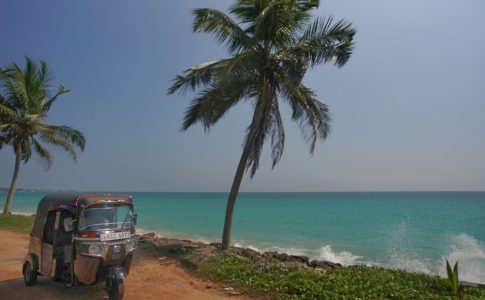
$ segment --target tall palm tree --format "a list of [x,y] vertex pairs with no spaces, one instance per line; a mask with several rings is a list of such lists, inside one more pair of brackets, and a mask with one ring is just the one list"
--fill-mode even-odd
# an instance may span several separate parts
[[311,20],[311,11],[319,6],[319,0],[238,0],[230,9],[236,20],[216,9],[208,8],[194,10],[195,17],[193,32],[205,32],[213,34],[219,42],[227,47],[230,57],[194,66],[184,71],[182,75],[176,76],[168,92],[172,94],[176,92],[199,91],[186,111],[182,129],[185,130],[200,121],[207,130],[241,100],[248,100],[252,102],[254,109],[252,120],[247,130],[243,150],[228,199],[221,248],[226,249],[230,246],[233,212],[241,181],[245,171],[250,169],[250,175],[253,177],[259,165],[259,161],[264,142],[271,136],[271,151],[273,167],[277,164],[283,153],[285,138],[283,123],[279,108],[281,99],[288,103],[292,110],[292,119],[300,125],[304,139],[309,145],[309,150],[312,155],[317,140],[326,138],[330,129],[330,119],[328,107],[317,99],[314,91],[303,84],[302,80],[307,70],[323,63],[332,63],[341,68],[349,59],[353,49],[353,38],[356,32],[351,23],[342,20],[336,21],[331,17],[322,17]]
[[71,127],[63,125],[51,125],[46,122],[47,114],[60,95],[70,91],[61,85],[54,94],[50,93],[52,76],[45,62],[36,63],[27,56],[25,66],[22,70],[17,64],[13,63],[4,69],[0,69],[0,107],[0,146],[7,144],[12,146],[15,154],[15,168],[3,213],[8,215],[15,190],[21,162],[26,163],[31,158],[33,151],[37,154],[48,170],[52,163],[52,156],[45,144],[56,146],[70,153],[73,159],[76,160],[76,147],[84,151],[85,139],[83,133]]

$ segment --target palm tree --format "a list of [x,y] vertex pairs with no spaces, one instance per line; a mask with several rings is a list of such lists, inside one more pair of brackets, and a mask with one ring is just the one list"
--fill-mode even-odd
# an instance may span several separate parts
[[26,56],[26,63],[23,69],[14,63],[4,69],[0,69],[0,108],[0,146],[7,144],[12,146],[15,154],[15,168],[3,213],[8,215],[15,190],[21,161],[25,163],[31,158],[33,152],[37,153],[47,170],[52,165],[52,155],[44,144],[60,147],[70,153],[73,159],[76,160],[76,147],[84,151],[85,139],[83,133],[71,127],[63,125],[53,125],[46,123],[47,114],[59,96],[70,91],[61,85],[53,95],[50,91],[52,77],[46,63],[41,61],[39,65]]
[[271,151],[273,167],[277,164],[283,153],[285,138],[283,123],[279,108],[281,99],[288,103],[292,110],[292,119],[299,124],[304,138],[312,155],[317,140],[325,140],[331,127],[328,106],[317,100],[315,92],[303,84],[302,80],[307,70],[323,63],[332,63],[341,68],[349,59],[353,49],[353,38],[356,32],[351,23],[342,20],[334,21],[332,17],[311,19],[310,11],[319,6],[319,0],[238,0],[229,10],[236,18],[235,20],[219,10],[208,8],[194,10],[195,17],[193,32],[205,32],[213,34],[219,42],[227,47],[230,57],[194,66],[175,77],[168,93],[195,91],[199,92],[186,111],[182,131],[199,122],[208,130],[235,105],[242,100],[248,100],[252,102],[254,109],[252,120],[247,129],[243,150],[228,199],[221,248],[226,249],[230,246],[233,212],[241,181],[245,171],[250,169],[251,179],[257,170],[264,141],[271,136]]

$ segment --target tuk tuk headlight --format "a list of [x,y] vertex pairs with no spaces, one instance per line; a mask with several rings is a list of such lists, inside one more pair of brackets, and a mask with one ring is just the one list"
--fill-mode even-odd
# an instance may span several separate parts
[[88,253],[91,255],[96,256],[104,256],[105,252],[105,247],[101,244],[90,244],[88,249]]
[[126,242],[126,248],[127,252],[131,252],[135,250],[137,246],[137,243],[135,239],[131,239]]

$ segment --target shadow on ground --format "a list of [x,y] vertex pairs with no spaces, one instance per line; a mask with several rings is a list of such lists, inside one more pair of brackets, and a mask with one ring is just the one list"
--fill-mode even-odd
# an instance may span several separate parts
[[22,277],[0,281],[0,298],[5,299],[25,300],[38,299],[108,299],[107,293],[105,292],[104,283],[94,286],[81,286],[67,287],[62,283],[51,280],[45,277],[39,277],[35,285],[29,287],[25,285]]

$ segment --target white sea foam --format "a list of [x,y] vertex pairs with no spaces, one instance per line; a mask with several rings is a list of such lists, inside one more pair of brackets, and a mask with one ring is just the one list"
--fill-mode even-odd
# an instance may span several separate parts
[[433,264],[425,260],[416,253],[411,245],[408,244],[409,240],[407,237],[408,225],[408,220],[404,218],[398,226],[396,230],[392,233],[389,245],[388,253],[390,262],[389,261],[388,267],[406,270],[411,272],[415,272],[429,274],[433,274]]
[[30,216],[36,213],[34,212],[10,212],[14,215],[17,215]]
[[[481,283],[485,283],[485,245],[473,237],[464,233],[449,237],[449,248],[444,250],[447,254],[437,259],[426,259],[419,256],[412,250],[397,239],[394,239],[391,246],[390,261],[385,266],[396,269],[403,269],[409,271],[441,276],[442,277],[447,277],[446,266],[445,260],[447,259],[453,265],[457,260],[459,263],[459,280]],[[395,237],[402,235],[405,230],[402,229],[406,226],[401,225]]]
[[451,238],[451,248],[448,254],[441,258],[439,273],[440,276],[446,277],[445,258],[453,265],[457,260],[459,267],[459,276],[460,280],[483,283],[485,283],[485,244],[481,243],[472,236],[462,233]]
[[359,261],[364,257],[355,255],[348,251],[337,252],[333,251],[330,245],[327,245],[320,248],[320,252],[318,258],[316,259],[330,261],[335,263],[339,263],[345,266],[358,264],[362,261]]
[[296,247],[283,247],[272,245],[261,246],[261,245],[257,246],[247,243],[243,241],[239,241],[234,243],[234,246],[238,247],[247,248],[251,249],[260,253],[263,253],[269,251],[276,251],[280,253],[285,253],[291,255],[308,255],[309,251],[305,249]]
[[297,247],[293,247],[267,246],[264,247],[260,246],[256,246],[239,241],[240,242],[235,243],[235,246],[240,247],[245,247],[257,251],[261,253],[268,251],[276,251],[281,253],[285,253],[291,255],[303,255],[308,256],[312,259],[330,261],[335,263],[339,263],[345,266],[358,264],[362,263],[361,260],[364,257],[355,255],[348,251],[337,252],[333,250],[330,245],[323,246],[316,250],[311,250]]

